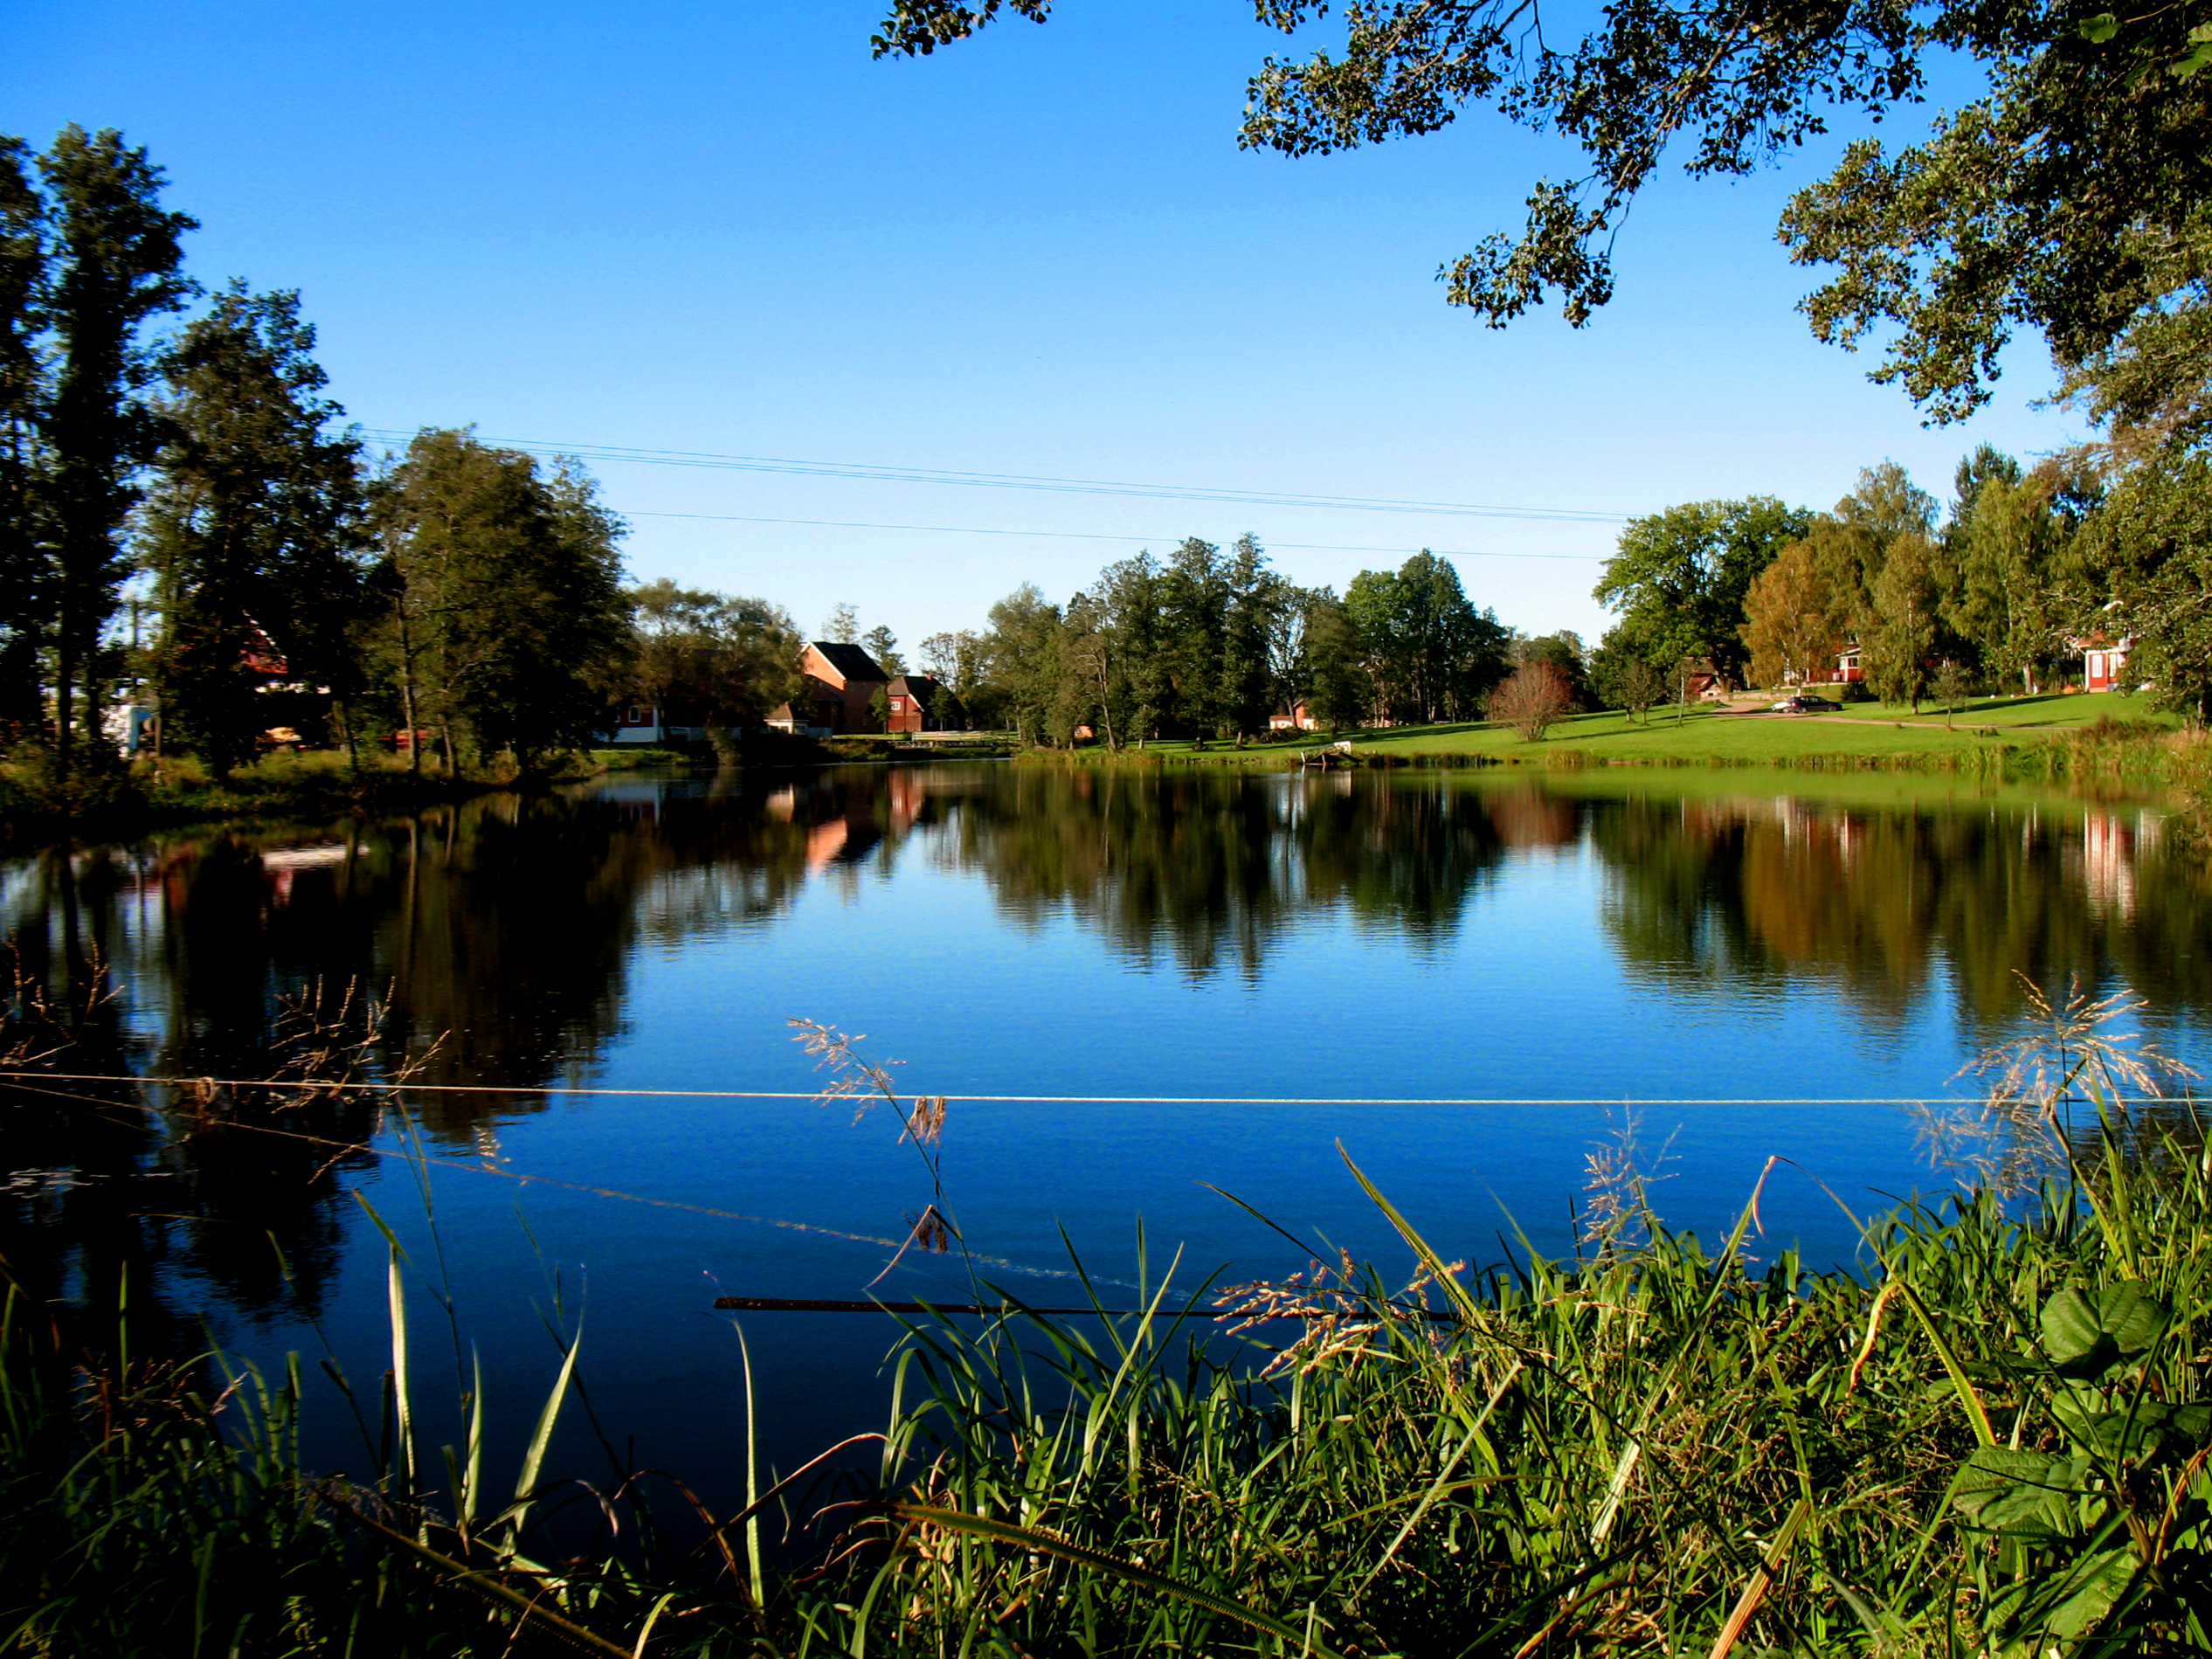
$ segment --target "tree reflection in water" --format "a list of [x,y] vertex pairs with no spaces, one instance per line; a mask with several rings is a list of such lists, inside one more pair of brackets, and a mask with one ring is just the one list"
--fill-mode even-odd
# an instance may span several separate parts
[[1963,1036],[1975,1047],[1994,1041],[2024,1011],[2020,974],[2041,985],[2131,985],[2167,1014],[2202,1010],[2212,990],[2212,966],[2200,947],[2212,922],[2212,885],[2199,858],[2168,840],[2156,811],[2057,802],[2024,806],[1974,803],[1883,809],[1841,807],[1801,798],[1672,799],[1645,796],[1592,804],[1588,832],[1610,874],[1602,915],[1624,960],[1665,983],[1696,979],[1755,996],[1813,982],[1835,986],[1870,1024],[1894,1026],[1936,996],[1946,997]]
[[985,874],[1003,911],[1027,927],[1062,913],[1076,917],[1136,964],[1150,968],[1169,960],[1184,974],[1203,978],[1227,968],[1255,980],[1299,920],[1342,909],[1368,928],[1392,932],[1421,949],[1450,937],[1476,888],[1495,872],[1507,847],[1487,800],[1453,790],[1359,788],[1352,775],[1256,778],[1017,769],[1002,784],[965,796],[937,854],[949,865]]
[[[424,1082],[531,1088],[586,1081],[624,1023],[639,951],[674,952],[719,935],[778,930],[806,886],[890,879],[908,856],[986,883],[1002,916],[1023,929],[1068,917],[1137,969],[1255,981],[1319,919],[1431,954],[1461,936],[1472,906],[1522,859],[1586,850],[1602,866],[1601,924],[1632,973],[1753,999],[1813,983],[1833,988],[1878,1029],[1943,997],[1972,1046],[1987,1043],[2021,1015],[2017,969],[2046,985],[2130,985],[2171,1019],[2207,1006],[2207,883],[2202,864],[2160,834],[2155,813],[2066,803],[1840,805],[1771,782],[1726,793],[1649,778],[1489,777],[1462,772],[1261,777],[1004,766],[791,773],[710,785],[626,780],[563,795],[507,797],[330,829],[229,829],[92,851],[51,851],[0,866],[0,920],[23,975],[0,1045],[47,1050],[46,1070],[256,1079],[297,1066],[302,1029],[360,1045],[376,1067],[415,1066]],[[370,1092],[326,1097],[311,1109],[252,1094],[153,1122],[128,1093],[83,1088],[102,1110],[21,1085],[6,1091],[0,1143],[0,1256],[41,1297],[94,1300],[120,1278],[212,1291],[252,1317],[315,1310],[342,1249],[340,1192],[350,1163],[328,1149],[375,1133],[382,1104]],[[419,1096],[425,1130],[441,1149],[484,1149],[493,1121],[543,1109],[542,1096]],[[993,941],[976,938],[968,978],[990,975]],[[1546,972],[1538,940],[1525,942],[1531,976]]]

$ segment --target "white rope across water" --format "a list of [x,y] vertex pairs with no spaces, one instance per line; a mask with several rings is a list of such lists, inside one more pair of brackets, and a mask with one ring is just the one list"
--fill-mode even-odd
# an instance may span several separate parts
[[[1519,1107],[1666,1107],[1756,1105],[1809,1106],[1894,1106],[1978,1103],[1972,1098],[1936,1094],[1906,1096],[1233,1096],[1073,1095],[949,1094],[946,1097],[964,1103],[1167,1105]],[[188,1087],[281,1089],[372,1089],[423,1094],[480,1094],[586,1097],[805,1101],[824,1099],[823,1090],[747,1090],[353,1082],[0,1071],[0,1078]],[[2150,1103],[2163,1097],[2147,1096],[2115,1103],[2124,1104]]]

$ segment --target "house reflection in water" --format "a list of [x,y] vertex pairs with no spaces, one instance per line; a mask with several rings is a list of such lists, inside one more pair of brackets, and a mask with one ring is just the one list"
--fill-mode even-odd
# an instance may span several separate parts
[[2134,919],[2137,899],[2136,868],[2139,856],[2159,844],[2164,820],[2157,815],[2143,810],[2126,813],[2091,809],[2084,822],[2079,874],[2091,909],[2114,916],[2124,922]]

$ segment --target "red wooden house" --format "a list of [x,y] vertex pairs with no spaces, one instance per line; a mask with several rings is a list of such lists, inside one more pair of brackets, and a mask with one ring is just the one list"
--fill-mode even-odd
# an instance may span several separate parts
[[927,675],[906,674],[891,681],[888,686],[888,730],[893,733],[917,733],[927,730],[950,731],[965,729],[965,711],[950,688]]
[[880,729],[871,706],[876,691],[888,689],[891,678],[861,646],[839,642],[810,642],[802,648],[800,667],[806,678],[800,694],[772,713],[767,722],[771,727],[806,736],[873,732]]
[[2132,635],[2114,641],[2099,631],[2085,638],[2070,639],[2068,646],[2081,653],[2083,660],[2083,688],[2089,691],[2108,691],[2126,683],[2125,668],[2134,640]]

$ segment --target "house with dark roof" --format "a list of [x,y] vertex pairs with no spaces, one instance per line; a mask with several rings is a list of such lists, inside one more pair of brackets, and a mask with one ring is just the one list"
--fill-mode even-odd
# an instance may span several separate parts
[[892,680],[888,686],[888,730],[893,733],[963,730],[966,726],[965,710],[951,689],[928,675],[905,674]]
[[808,736],[872,732],[881,729],[870,706],[876,693],[888,688],[891,678],[862,647],[854,644],[829,641],[808,643],[802,648],[800,667],[805,677],[800,694],[770,715],[768,725]]

